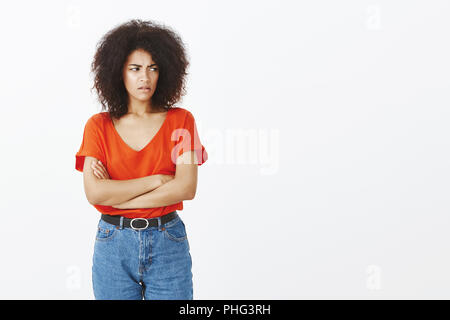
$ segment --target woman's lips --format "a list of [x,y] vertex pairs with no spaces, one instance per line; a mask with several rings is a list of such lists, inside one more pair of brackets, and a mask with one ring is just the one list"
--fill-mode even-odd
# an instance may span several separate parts
[[138,90],[145,92],[148,92],[152,89],[148,88],[138,88]]

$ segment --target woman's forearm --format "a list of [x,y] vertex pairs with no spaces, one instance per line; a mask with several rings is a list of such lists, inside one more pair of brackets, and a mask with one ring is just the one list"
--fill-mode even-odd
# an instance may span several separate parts
[[97,196],[95,204],[99,205],[110,206],[117,204],[119,204],[155,189],[162,185],[162,180],[160,175],[152,175],[134,179],[124,180],[100,179],[97,180]]
[[113,207],[121,209],[151,208],[154,208],[166,206],[178,203],[184,200],[192,200],[188,192],[188,188],[182,180],[175,178],[163,184],[159,187],[150,192],[140,195],[132,199],[117,205],[113,205]]

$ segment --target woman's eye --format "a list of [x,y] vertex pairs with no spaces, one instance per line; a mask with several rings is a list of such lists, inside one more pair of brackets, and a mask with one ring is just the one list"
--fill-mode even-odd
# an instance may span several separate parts
[[[131,70],[135,70],[137,71],[140,69],[137,67],[133,68],[129,69]],[[156,71],[159,69],[157,68],[152,68],[150,69]]]

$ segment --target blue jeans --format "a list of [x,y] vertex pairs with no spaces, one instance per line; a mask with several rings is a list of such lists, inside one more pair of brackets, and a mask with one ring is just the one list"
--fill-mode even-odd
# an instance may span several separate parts
[[134,230],[113,225],[100,219],[96,236],[93,259],[92,276],[95,299],[134,300],[193,300],[192,264],[190,248],[184,223],[178,213],[176,218],[162,225],[159,217],[153,219],[158,219],[158,227],[149,227],[144,230]]

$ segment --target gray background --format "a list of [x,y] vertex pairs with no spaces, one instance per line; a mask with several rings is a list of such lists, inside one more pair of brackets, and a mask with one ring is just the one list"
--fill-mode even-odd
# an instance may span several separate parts
[[193,112],[202,142],[210,157],[199,169],[199,183],[195,200],[184,202],[184,210],[179,212],[186,224],[193,259],[194,299],[345,299],[450,298],[449,223],[449,171],[450,1],[325,1],[94,1],[3,1],[0,10],[2,76],[0,80],[2,108],[1,143],[1,246],[0,299],[92,299],[91,270],[93,248],[99,212],[85,200],[81,173],[75,170],[75,154],[80,146],[85,122],[101,108],[90,88],[93,82],[89,70],[98,39],[113,27],[132,18],[150,19],[171,26],[185,41],[191,63],[186,97],[177,105]]

